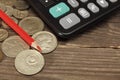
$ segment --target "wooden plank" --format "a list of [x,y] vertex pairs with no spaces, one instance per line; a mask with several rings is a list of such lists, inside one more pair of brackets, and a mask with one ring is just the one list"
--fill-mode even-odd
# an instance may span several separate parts
[[15,70],[14,65],[14,59],[8,58],[6,56],[2,63],[0,63],[0,79],[3,80],[9,80],[10,77],[14,79],[15,80],[40,80],[38,79],[47,80],[83,80],[109,80],[115,79],[113,80],[119,80],[120,76],[120,49],[113,49],[105,48],[107,49],[101,48],[82,48],[71,46],[69,46],[59,45],[58,49],[52,53],[48,55],[44,55],[46,60],[46,65],[42,72],[39,73],[39,74],[32,76],[26,76],[22,75]]
[[101,22],[98,24],[93,28],[91,26],[91,29],[87,30],[82,34],[78,34],[77,37],[73,38],[65,43],[63,41],[62,44],[72,46],[88,47],[98,47],[107,48],[105,47],[110,48],[108,47],[112,48],[110,47],[116,48],[120,48],[120,23],[109,23]]

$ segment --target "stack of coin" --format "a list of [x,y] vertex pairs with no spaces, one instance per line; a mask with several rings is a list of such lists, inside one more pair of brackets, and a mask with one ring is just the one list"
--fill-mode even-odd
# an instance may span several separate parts
[[[51,33],[47,31],[43,31],[45,26],[44,22],[38,17],[35,14],[27,3],[23,0],[1,0],[0,3],[0,9],[1,9],[12,19],[32,37],[34,38],[41,48],[43,54],[50,53],[56,49],[58,43],[57,42],[57,38]],[[43,55],[37,51],[30,48],[27,43],[23,40],[17,35],[15,34],[11,36],[11,33],[8,32],[13,31],[5,22],[1,21],[0,22],[0,40],[2,44],[1,47],[2,51],[0,54],[0,61],[1,59],[1,54],[2,52],[8,57],[16,58],[15,59],[15,67],[17,71],[23,74],[28,75],[32,75],[37,73],[42,70],[45,64],[45,61]],[[2,4],[3,3],[5,4]]]

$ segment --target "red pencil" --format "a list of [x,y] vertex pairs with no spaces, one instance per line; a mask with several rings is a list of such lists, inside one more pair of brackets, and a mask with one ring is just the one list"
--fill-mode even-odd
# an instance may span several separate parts
[[39,47],[35,40],[28,35],[23,29],[19,26],[8,16],[0,9],[0,18],[7,24],[17,33],[18,33],[18,34],[24,41],[28,43],[28,45],[29,45],[34,48],[41,52],[41,50],[40,45]]

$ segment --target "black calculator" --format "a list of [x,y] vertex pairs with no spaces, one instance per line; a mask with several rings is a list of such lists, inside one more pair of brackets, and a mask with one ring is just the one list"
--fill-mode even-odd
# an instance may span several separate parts
[[35,10],[39,15],[57,35],[63,38],[68,38],[74,35],[76,35],[76,33],[78,33],[89,27],[100,20],[101,20],[106,16],[112,12],[120,7],[120,0],[27,0],[30,4]]

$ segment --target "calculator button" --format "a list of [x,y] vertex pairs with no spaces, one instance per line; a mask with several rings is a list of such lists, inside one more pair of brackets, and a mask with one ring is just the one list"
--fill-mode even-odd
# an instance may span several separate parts
[[68,29],[79,23],[81,20],[80,19],[76,14],[72,13],[66,16],[61,19],[60,20],[59,22],[61,26],[65,29]]
[[49,9],[49,13],[55,18],[57,18],[66,13],[70,11],[70,8],[64,3],[62,2],[58,4]]
[[79,2],[75,0],[67,0],[68,3],[74,8],[79,6]]
[[108,2],[105,0],[97,0],[97,2],[101,7],[105,8],[109,6]]
[[54,3],[54,1],[52,0],[39,0],[41,4],[45,6],[46,7],[47,7]]
[[100,11],[99,7],[98,7],[93,3],[89,3],[87,6],[89,10],[93,12],[94,13],[96,13]]
[[88,1],[89,0],[79,0],[84,3]]
[[108,0],[113,3],[119,1],[117,0]]
[[78,12],[83,18],[87,18],[90,17],[90,13],[85,9],[83,8],[79,8]]

